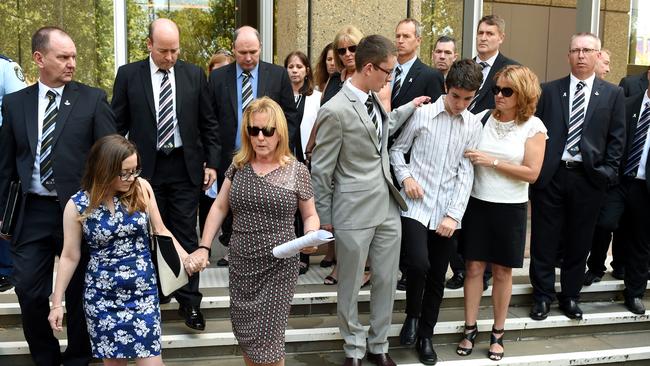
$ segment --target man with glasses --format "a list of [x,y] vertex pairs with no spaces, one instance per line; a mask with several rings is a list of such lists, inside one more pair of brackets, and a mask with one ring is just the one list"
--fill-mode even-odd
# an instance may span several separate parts
[[[571,72],[569,76],[543,84],[536,114],[545,124],[548,130],[548,140],[542,168],[537,182],[531,186],[530,198],[532,210],[531,223],[531,254],[530,275],[533,292],[534,303],[529,316],[535,320],[542,320],[547,317],[555,297],[559,300],[560,309],[570,319],[581,319],[583,314],[578,304],[580,291],[583,284],[585,267],[601,205],[608,186],[617,183],[619,164],[624,150],[626,130],[624,96],[621,88],[595,77],[595,70],[601,43],[597,36],[590,33],[579,33],[572,36],[568,56]],[[555,265],[559,255],[561,262],[561,292],[555,293]]]
[[[316,122],[319,126],[312,158],[312,182],[314,187],[316,206],[323,229],[336,232],[339,276],[337,308],[340,332],[344,340],[345,365],[360,365],[368,349],[367,360],[378,365],[396,365],[388,355],[388,332],[390,328],[398,265],[401,230],[399,209],[407,210],[406,204],[393,184],[390,176],[387,149],[388,137],[410,117],[416,107],[429,100],[427,96],[419,97],[388,114],[384,111],[376,93],[391,79],[396,59],[396,47],[384,36],[372,35],[362,39],[357,46],[355,57],[356,72],[343,86],[340,92],[321,108]],[[358,318],[358,293],[361,286],[366,258],[372,263],[370,329],[366,340],[366,333]]]
[[82,251],[81,258],[65,294],[67,319],[67,349],[61,354],[60,342],[54,335],[48,321],[54,260],[63,248],[63,210],[71,195],[79,190],[87,154],[94,142],[106,135],[115,133],[114,116],[107,102],[105,91],[73,81],[77,53],[75,43],[64,30],[56,27],[43,27],[36,31],[32,38],[33,59],[39,70],[38,83],[4,97],[2,108],[3,125],[0,131],[0,207],[5,208],[10,182],[20,180],[23,194],[20,199],[16,225],[12,238],[15,289],[22,313],[22,328],[35,365],[88,365],[91,358],[90,342],[82,306],[84,276],[88,259],[88,251]]
[[[205,74],[200,67],[178,60],[180,51],[178,27],[172,20],[160,18],[150,24],[147,44],[150,54],[149,58],[119,67],[114,85],[112,106],[116,114],[118,132],[137,144],[141,159],[142,175],[151,182],[164,223],[189,254],[198,249],[197,224],[197,210],[202,190],[208,189],[216,179],[220,148],[218,132],[218,124],[210,103]],[[179,303],[179,314],[190,329],[205,330],[205,321],[200,310],[202,295],[199,291],[199,273],[190,276],[189,283],[172,294]],[[161,295],[161,303],[169,302],[169,298]]]

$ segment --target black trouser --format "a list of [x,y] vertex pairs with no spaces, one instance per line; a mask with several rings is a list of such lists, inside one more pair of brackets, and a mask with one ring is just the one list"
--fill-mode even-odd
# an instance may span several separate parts
[[91,358],[91,348],[83,308],[83,295],[84,277],[88,260],[87,247],[83,241],[81,245],[82,251],[81,259],[65,292],[66,318],[68,345],[65,352],[61,355],[59,342],[55,337],[47,319],[50,307],[48,298],[52,293],[52,281],[55,256],[60,255],[63,243],[62,212],[59,202],[53,197],[44,197],[28,194],[25,200],[20,228],[13,241],[13,254],[15,287],[21,310],[23,330],[33,360],[36,365],[87,365]]
[[[612,244],[612,253],[613,259],[610,265],[614,271],[622,271],[624,267],[624,260],[622,251],[626,241],[626,228],[621,227],[615,231],[602,225],[599,218],[599,222],[596,227],[594,233],[591,250],[587,262],[587,267],[590,272],[602,277],[606,271],[605,263],[610,243]],[[605,209],[604,205],[601,211],[601,217]]]
[[[197,224],[197,213],[200,196],[203,192],[200,185],[195,185],[189,178],[185,164],[182,148],[173,150],[169,155],[159,152],[157,155],[156,168],[151,181],[160,213],[166,226],[187,252],[191,253],[198,247]],[[199,307],[203,296],[199,291],[199,272],[189,277],[189,283],[177,290],[173,295],[182,306],[190,306]]]
[[436,324],[444,292],[444,282],[450,255],[455,247],[455,237],[447,238],[440,236],[417,221],[406,217],[402,217],[402,241],[407,253],[407,259],[408,277],[406,295],[406,315],[413,317],[420,318],[418,332],[419,337],[431,337]]
[[[562,163],[551,180],[543,189],[531,189],[531,254],[530,277],[535,300],[552,302],[555,295],[555,265],[558,259],[558,252],[561,251],[561,292],[557,296],[559,301],[578,300],[584,279],[584,274],[587,256],[591,247],[593,236],[601,205],[604,199],[606,188],[594,185],[581,167],[569,169]],[[559,237],[565,232],[566,238]]]

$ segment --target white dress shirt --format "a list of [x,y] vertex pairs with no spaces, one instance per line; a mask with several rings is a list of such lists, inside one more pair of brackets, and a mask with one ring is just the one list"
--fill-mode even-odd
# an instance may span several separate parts
[[486,60],[482,60],[478,54],[476,57],[475,62],[477,63],[484,62],[488,64],[488,66],[482,68],[483,80],[480,88],[478,89],[482,88],[486,81],[488,77],[490,70],[499,54],[498,50],[497,53],[493,56]]
[[[351,78],[345,81],[347,82],[350,88],[355,94],[358,98],[361,103],[363,104],[364,110],[367,110],[365,104],[370,94],[361,90],[354,86],[351,82]],[[379,105],[378,107],[379,100],[376,98],[374,98],[374,105],[376,117],[377,117],[378,129],[380,136],[382,135],[383,121],[382,115]]]
[[[650,133],[646,133],[646,140],[643,149],[636,176],[636,179],[646,180],[646,167],[650,145]],[[647,90],[644,94],[644,96],[638,116],[640,117],[644,109],[647,102],[650,102],[650,96],[649,98]]]
[[55,88],[48,87],[39,80],[38,83],[39,87],[38,98],[38,131],[36,151],[30,184],[29,193],[32,193],[44,196],[57,196],[56,190],[49,191],[41,184],[40,173],[40,161],[42,137],[42,130],[45,111],[49,103],[49,99],[46,94],[51,89],[56,95],[55,102],[59,111],[63,91],[65,86],[62,86]]
[[[424,189],[424,199],[412,199],[407,196],[403,188],[400,192],[409,207],[408,211],[402,212],[402,216],[416,220],[434,231],[445,216],[451,217],[460,224],[468,202],[474,178],[474,167],[464,154],[467,149],[474,149],[478,143],[482,126],[479,118],[466,110],[456,116],[451,115],[445,110],[443,94],[435,103],[424,105],[416,110],[410,121],[405,124],[403,130],[390,150],[390,160],[396,177],[402,186],[406,178],[411,177]],[[405,163],[404,153],[411,151],[410,164]]]
[[[154,103],[156,115],[156,123],[158,122],[159,106],[159,99],[161,83],[163,79],[163,73],[159,71],[159,67],[149,58]],[[174,135],[174,147],[177,148],[183,146],[178,125],[176,97],[176,88],[174,66],[168,70],[168,75],[172,90],[173,97],[173,119],[175,124]]]
[[[595,74],[591,74],[593,75],[583,81],[587,84],[583,88],[585,99],[584,104],[585,118],[587,114],[587,109],[589,104],[591,93],[593,89],[593,85],[595,78]],[[569,118],[571,114],[571,110],[574,98],[576,91],[576,86],[581,80],[571,74],[570,77],[569,102],[569,110],[568,112]],[[565,143],[565,148],[561,159],[564,161],[569,161],[582,162],[582,157],[581,152],[573,156],[567,151],[567,147]],[[583,122],[583,128],[586,121],[586,118]]]
[[305,153],[307,144],[320,107],[320,102],[322,93],[318,91],[314,90],[312,95],[306,96],[304,103],[304,108],[302,120],[300,126],[300,132],[301,142],[303,154],[303,158],[306,159]]

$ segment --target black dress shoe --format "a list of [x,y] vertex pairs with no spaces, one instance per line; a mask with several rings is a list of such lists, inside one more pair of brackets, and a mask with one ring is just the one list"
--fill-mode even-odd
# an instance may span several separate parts
[[559,308],[568,318],[573,319],[582,319],[583,313],[578,305],[577,301],[573,300],[567,300],[560,302]]
[[619,280],[624,280],[625,276],[625,272],[624,269],[613,269],[611,273],[612,277]]
[[484,278],[483,281],[483,291],[486,291],[488,289],[489,285],[489,280],[488,278]]
[[530,318],[534,320],[539,320],[537,321],[543,320],[547,318],[550,311],[550,303],[549,303],[545,301],[536,301],[533,305],[529,314]]
[[188,306],[181,306],[178,311],[179,316],[185,319],[185,324],[190,328],[196,330],[203,331],[205,328],[205,321],[203,315],[198,307]]
[[641,299],[636,297],[628,297],[627,299],[626,297],[624,304],[628,310],[635,314],[641,315],[645,314],[645,307]]
[[427,336],[427,338],[417,338],[416,349],[420,362],[426,365],[435,365],[437,362],[437,354],[433,348],[431,338]]
[[217,266],[220,267],[225,267],[229,266],[229,260],[224,257],[225,258],[220,258],[216,263]]
[[391,359],[388,353],[375,354],[368,352],[367,355],[367,360],[372,363],[379,366],[396,366],[395,362]]
[[445,287],[449,289],[458,289],[463,287],[464,283],[464,274],[462,273],[454,273],[454,275],[446,282]]
[[418,325],[419,319],[414,317],[407,316],[401,329],[400,334],[400,345],[410,346],[415,344]]
[[11,289],[13,286],[8,276],[0,276],[0,292],[4,292]]
[[406,291],[407,283],[407,279],[406,274],[403,274],[401,278],[398,280],[396,288],[401,291]]
[[343,366],[360,366],[362,365],[362,361],[361,359],[351,358],[346,358],[343,364]]
[[585,275],[583,285],[585,286],[589,286],[594,283],[600,282],[602,278],[602,276],[600,276],[589,270],[585,273]]

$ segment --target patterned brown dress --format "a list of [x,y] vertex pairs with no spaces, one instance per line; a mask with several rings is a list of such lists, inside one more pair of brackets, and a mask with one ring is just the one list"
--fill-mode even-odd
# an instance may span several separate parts
[[230,209],[233,215],[233,230],[230,244],[229,265],[231,309],[231,319],[234,333],[240,346],[248,357],[256,363],[275,363],[285,356],[284,338],[291,302],[298,276],[298,256],[285,259],[274,258],[271,250],[278,245],[295,238],[294,219],[299,200],[307,200],[313,197],[310,175],[307,169],[303,164],[294,160],[263,176],[258,176],[249,163],[238,171],[232,164],[224,175],[233,182],[229,197]]

